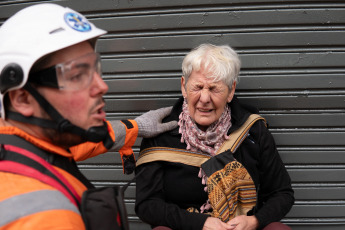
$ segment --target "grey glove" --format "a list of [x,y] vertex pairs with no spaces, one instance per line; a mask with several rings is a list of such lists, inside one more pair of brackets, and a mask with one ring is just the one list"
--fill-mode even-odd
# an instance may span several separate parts
[[162,123],[163,118],[164,118],[171,113],[171,111],[172,107],[164,107],[166,108],[161,108],[156,110],[152,110],[134,119],[137,122],[139,131],[138,132],[138,136],[141,137],[148,138],[153,137],[159,134],[173,129],[177,127],[177,121],[171,121],[166,123]]

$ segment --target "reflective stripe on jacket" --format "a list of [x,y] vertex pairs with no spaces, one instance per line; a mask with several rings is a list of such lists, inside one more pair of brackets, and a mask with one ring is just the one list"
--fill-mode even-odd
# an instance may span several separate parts
[[[23,229],[28,230],[59,229],[84,230],[85,228],[82,218],[76,206],[66,197],[60,192],[54,188],[33,178],[12,173],[0,172],[0,230],[12,230]],[[60,155],[73,158],[76,160],[82,160],[99,155],[108,151],[101,143],[94,143],[88,142],[72,148],[68,151],[52,144],[41,140],[30,135],[15,127],[9,126],[4,126],[0,128],[0,133],[20,136],[21,137],[44,150]],[[109,125],[109,132],[112,139],[115,140],[115,135],[119,138],[112,149],[120,151],[124,150],[127,154],[131,151],[131,147],[134,143],[137,136],[138,130],[137,124],[134,121],[132,128],[128,128],[124,123],[118,132],[114,132],[113,127]],[[73,187],[77,193],[81,196],[86,189],[85,185],[75,177],[64,170],[57,167],[53,166]]]
[[[53,229],[60,229],[63,225],[63,229],[76,229],[84,230],[85,228],[78,209],[68,198],[54,188],[33,178],[28,177],[11,173],[0,172],[0,187],[3,188],[0,192],[0,230],[25,229],[30,230]],[[80,191],[85,191],[85,186],[78,181],[76,181],[75,187]],[[76,180],[73,176],[69,175],[65,171],[66,180]]]
[[[69,210],[74,212],[79,213],[77,207],[67,200],[65,196],[61,192],[54,190],[39,190],[26,193],[11,197],[1,202],[0,203],[0,213],[2,213],[0,221],[0,226],[4,226],[18,219],[29,215],[51,210]],[[41,199],[36,199],[37,196]],[[31,201],[35,200],[35,202]],[[17,211],[20,210],[20,212]]]

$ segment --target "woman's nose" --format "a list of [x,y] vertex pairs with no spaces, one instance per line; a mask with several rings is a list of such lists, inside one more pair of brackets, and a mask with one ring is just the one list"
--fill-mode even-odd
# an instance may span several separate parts
[[201,89],[200,98],[200,102],[205,103],[211,102],[210,101],[210,94],[209,90],[205,89],[203,89],[202,91]]

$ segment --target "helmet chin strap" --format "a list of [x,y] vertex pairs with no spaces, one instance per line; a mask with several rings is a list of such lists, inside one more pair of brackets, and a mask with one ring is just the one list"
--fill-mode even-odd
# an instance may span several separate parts
[[81,128],[73,124],[68,120],[63,117],[42,95],[38,93],[36,89],[32,87],[30,83],[26,83],[24,87],[38,102],[42,108],[44,108],[47,114],[51,116],[52,120],[34,117],[27,117],[22,115],[18,113],[9,111],[7,117],[11,119],[32,124],[37,125],[41,127],[54,129],[61,133],[70,133],[78,135],[84,140],[98,143],[99,142],[103,141],[105,147],[109,149],[112,146],[113,142],[109,134],[108,127],[106,122],[101,126],[97,126],[91,127],[87,130]]

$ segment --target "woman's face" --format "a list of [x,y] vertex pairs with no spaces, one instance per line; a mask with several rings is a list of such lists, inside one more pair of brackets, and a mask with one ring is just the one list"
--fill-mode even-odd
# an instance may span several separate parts
[[219,119],[223,112],[226,104],[232,100],[235,90],[236,83],[234,83],[231,90],[229,88],[223,81],[213,82],[213,78],[207,78],[204,71],[202,69],[199,71],[193,71],[189,78],[187,84],[183,76],[181,79],[181,88],[182,94],[186,99],[188,105],[188,109],[192,119],[197,123],[200,129],[205,131],[210,125]]

